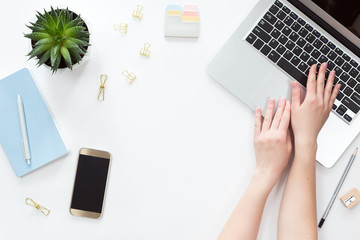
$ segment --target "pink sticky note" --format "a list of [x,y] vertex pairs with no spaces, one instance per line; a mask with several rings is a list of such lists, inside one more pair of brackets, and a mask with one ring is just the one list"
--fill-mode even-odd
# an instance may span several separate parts
[[183,16],[189,16],[198,17],[199,16],[197,12],[195,11],[184,11],[183,14]]
[[196,5],[184,5],[183,8],[184,11],[199,11],[198,6]]

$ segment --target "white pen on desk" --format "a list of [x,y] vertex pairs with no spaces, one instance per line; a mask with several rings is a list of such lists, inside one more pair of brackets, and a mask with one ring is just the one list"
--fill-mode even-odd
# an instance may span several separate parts
[[27,129],[25,119],[23,104],[22,100],[20,95],[18,93],[17,99],[19,116],[21,132],[22,132],[22,142],[24,157],[27,162],[28,166],[29,165],[31,164],[30,159],[31,159],[29,145],[28,137],[27,133]]

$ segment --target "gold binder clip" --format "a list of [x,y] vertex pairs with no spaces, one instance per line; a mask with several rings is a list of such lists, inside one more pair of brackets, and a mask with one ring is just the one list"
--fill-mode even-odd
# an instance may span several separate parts
[[128,25],[125,23],[121,23],[119,24],[114,24],[114,30],[119,31],[121,33],[127,33],[127,29]]
[[149,49],[151,45],[148,43],[144,43],[144,48],[141,48],[140,52],[140,56],[141,55],[149,57],[151,50],[149,50]]
[[133,14],[132,15],[133,17],[138,19],[141,20],[143,16],[143,11],[142,13],[143,7],[142,5],[137,5],[137,9],[133,10]]
[[122,74],[124,75],[126,79],[130,84],[136,79],[136,75],[134,73],[130,72],[130,74],[127,70],[123,70]]
[[41,211],[44,215],[48,216],[50,212],[50,210],[41,205],[40,205],[34,201],[30,198],[26,198],[25,202],[26,204],[35,208]]
[[101,75],[100,78],[100,84],[98,97],[97,99],[101,101],[104,101],[105,95],[105,85],[108,78],[109,77],[105,74],[103,75]]

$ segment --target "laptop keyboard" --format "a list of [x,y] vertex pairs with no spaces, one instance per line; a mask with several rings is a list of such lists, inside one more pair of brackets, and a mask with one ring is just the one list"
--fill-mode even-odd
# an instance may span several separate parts
[[328,68],[326,74],[326,80],[330,71],[334,70],[336,73],[334,84],[339,83],[341,84],[340,92],[337,96],[337,100],[333,106],[333,111],[347,123],[351,122],[360,109],[360,67],[358,63],[350,57],[341,49],[331,42],[317,30],[301,18],[296,13],[279,1],[276,0],[245,40],[258,50],[304,86],[306,88],[307,77],[311,65],[316,64],[319,68],[321,63],[328,62]]

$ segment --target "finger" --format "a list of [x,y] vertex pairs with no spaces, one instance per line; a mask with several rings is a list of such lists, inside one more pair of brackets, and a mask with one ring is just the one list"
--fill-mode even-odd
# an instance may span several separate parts
[[317,95],[322,99],[324,98],[324,88],[325,76],[327,65],[327,63],[325,62],[321,64],[318,74],[317,79],[317,88],[316,86],[317,91]]
[[285,99],[281,97],[280,97],[278,102],[278,106],[274,117],[271,125],[271,129],[275,129],[274,130],[278,129],[283,113],[285,105]]
[[288,131],[290,122],[290,118],[291,112],[290,102],[288,101],[287,100],[284,109],[284,111],[282,116],[281,121],[279,125],[279,130]]
[[268,103],[264,119],[262,126],[262,130],[260,131],[267,131],[270,127],[272,121],[274,109],[275,102],[274,99],[270,98],[268,101]]
[[316,92],[316,64],[313,64],[310,69],[307,82],[306,89],[306,95],[315,94]]
[[330,111],[335,101],[336,97],[339,92],[341,86],[340,84],[336,84],[331,94],[329,105]]
[[294,81],[293,81],[291,85],[292,87],[292,106],[296,106],[296,107],[300,106],[301,100],[301,92],[300,87],[298,82]]
[[261,117],[261,108],[256,108],[255,118],[254,131],[254,139],[255,139],[260,135],[261,131],[262,120]]
[[335,71],[330,71],[325,88],[324,93],[324,103],[329,103],[329,101],[330,99],[333,86],[333,84],[335,76]]

